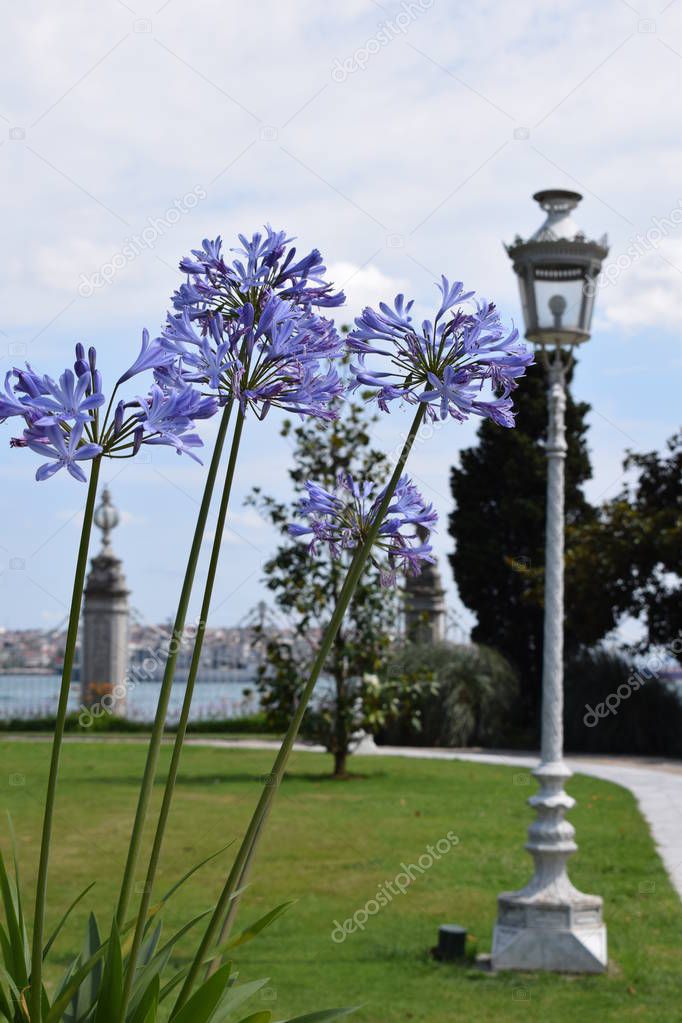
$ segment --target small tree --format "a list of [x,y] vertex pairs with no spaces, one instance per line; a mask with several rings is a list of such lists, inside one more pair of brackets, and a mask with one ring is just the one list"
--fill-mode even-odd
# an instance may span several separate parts
[[[379,570],[370,564],[364,573],[333,646],[319,695],[305,718],[302,731],[306,737],[322,744],[334,756],[334,776],[344,776],[354,737],[360,730],[374,731],[394,715],[405,711],[411,700],[411,685],[401,682],[379,684],[401,609],[394,591],[381,588]],[[351,558],[347,552],[335,559],[325,551],[312,560],[304,543],[291,537],[287,530],[296,501],[286,504],[255,490],[251,499],[281,533],[282,540],[275,555],[265,564],[265,581],[290,626],[279,635],[268,637],[258,687],[270,726],[279,729],[287,723],[306,680],[322,634],[333,611]],[[313,480],[333,489],[340,471],[382,484],[387,476],[387,457],[370,446],[369,429],[375,420],[367,416],[359,403],[339,402],[340,418],[330,423],[308,422],[295,428],[287,420],[281,435],[294,438],[293,465],[289,473],[297,499],[303,495],[305,480]]]

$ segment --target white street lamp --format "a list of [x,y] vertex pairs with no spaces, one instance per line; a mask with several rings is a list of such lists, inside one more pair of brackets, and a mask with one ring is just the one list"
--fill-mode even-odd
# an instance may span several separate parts
[[566,861],[577,849],[574,827],[563,817],[576,803],[564,790],[565,780],[572,775],[563,758],[564,521],[566,371],[571,366],[573,347],[588,340],[598,273],[608,251],[605,238],[589,242],[570,217],[582,196],[575,192],[548,189],[533,196],[548,214],[544,224],[527,242],[518,237],[507,250],[519,278],[526,337],[538,347],[548,371],[547,501],[546,516],[545,592],[542,697],[541,764],[533,771],[541,790],[528,800],[538,817],[530,826],[526,848],[534,859],[535,869],[533,879],[520,891],[502,893],[498,898],[498,916],[493,935],[492,963],[494,968],[598,973],[607,967],[607,945],[601,897],[579,893],[567,876]]

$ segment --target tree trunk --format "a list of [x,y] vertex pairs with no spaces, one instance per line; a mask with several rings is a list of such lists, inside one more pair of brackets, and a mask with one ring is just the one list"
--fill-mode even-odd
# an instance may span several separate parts
[[336,692],[335,696],[334,753],[334,778],[346,778],[346,765],[348,754],[349,737],[346,718],[348,710],[348,701],[346,689],[346,673],[345,636],[343,630],[339,628],[334,643],[334,667],[333,672]]
[[334,752],[334,777],[341,778],[346,776],[347,751],[345,750]]

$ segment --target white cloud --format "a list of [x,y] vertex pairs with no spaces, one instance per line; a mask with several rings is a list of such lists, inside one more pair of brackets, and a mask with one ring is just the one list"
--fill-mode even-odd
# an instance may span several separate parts
[[336,286],[342,289],[346,295],[346,303],[338,317],[350,325],[366,305],[376,306],[380,300],[392,299],[406,284],[405,279],[395,278],[383,272],[377,267],[372,265],[361,267],[349,262],[340,262],[329,265],[329,278],[334,281]]
[[599,299],[603,304],[607,322],[631,332],[640,328],[672,330],[679,330],[682,320],[682,239],[669,238],[625,267],[613,286],[606,285],[599,291]]
[[[204,237],[221,233],[229,246],[238,230],[250,231],[267,220],[296,234],[300,251],[318,245],[350,302],[337,318],[346,323],[364,306],[404,290],[415,297],[418,317],[434,309],[433,282],[443,271],[497,300],[506,316],[520,319],[516,283],[501,241],[533,232],[542,216],[529,197],[539,187],[570,187],[586,195],[576,219],[591,236],[608,232],[613,253],[625,252],[630,240],[679,201],[680,153],[676,131],[680,41],[675,7],[638,0],[636,13],[626,4],[487,0],[466,6],[436,2],[343,82],[332,79],[333,62],[355,54],[402,5],[355,0],[337,7],[260,0],[256,33],[251,6],[206,0],[194,20],[177,0],[162,7],[140,0],[133,13],[123,4],[66,0],[51,7],[30,0],[5,11],[0,54],[0,153],[5,177],[0,202],[5,247],[2,370],[25,357],[53,374],[71,361],[74,339],[96,343],[106,381],[134,357],[143,324],[157,330],[178,279],[177,260]],[[660,256],[682,268],[682,254],[671,238],[598,295],[594,340],[580,355],[576,394],[601,409],[636,408],[641,422],[632,435],[648,448],[660,444],[679,409],[679,359],[674,318],[679,315],[679,275]],[[148,528],[133,522],[118,538],[138,587],[135,604],[159,619],[173,610],[166,576],[171,556],[181,558],[206,471],[158,451],[147,465],[129,463],[115,481],[115,498],[122,511],[145,498],[144,513],[163,533],[150,545]],[[3,545],[22,550],[29,520],[54,532],[57,499],[70,509],[76,500],[73,480],[32,484],[37,458],[1,445],[0,462],[25,515],[9,521]],[[79,280],[113,258],[129,238],[199,184],[208,196],[90,298],[78,294]],[[234,505],[258,481],[283,494],[290,448],[277,437],[278,419],[274,414],[247,434]],[[414,464],[449,511],[448,471],[457,451],[474,433],[451,425]],[[46,586],[70,574],[73,551],[66,530],[45,549]],[[629,438],[615,432],[604,459],[597,458],[596,488],[608,486]],[[6,614],[32,618],[29,599],[13,601]],[[640,366],[656,342],[655,372],[640,373]],[[257,578],[239,594],[253,604],[260,594]],[[380,438],[400,429],[398,412]],[[594,444],[608,442],[594,425]],[[201,427],[212,438],[215,423]]]

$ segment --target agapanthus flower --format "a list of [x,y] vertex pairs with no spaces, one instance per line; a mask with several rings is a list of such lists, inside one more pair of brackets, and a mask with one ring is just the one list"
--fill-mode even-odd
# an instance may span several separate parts
[[160,338],[151,340],[147,328],[143,329],[141,350],[136,360],[131,366],[119,379],[118,384],[123,383],[142,372],[151,369],[157,369],[173,362],[173,355],[165,349]]
[[15,368],[6,375],[4,393],[0,392],[0,421],[15,416],[24,419],[25,428],[22,434],[9,440],[13,448],[27,448],[49,460],[38,468],[36,478],[42,482],[64,467],[76,479],[83,482],[87,477],[78,463],[102,456],[117,458],[133,457],[143,444],[168,445],[198,461],[193,451],[203,443],[194,431],[194,420],[212,416],[219,405],[214,397],[203,395],[183,379],[168,382],[163,386],[153,385],[149,393],[126,402],[120,399],[114,407],[114,396],[122,383],[146,370],[163,370],[174,359],[158,338],[152,341],[144,330],[141,350],[137,359],[116,384],[104,416],[99,413],[105,401],[95,348],[90,348],[87,355],[82,344],[77,344],[73,371],[67,368],[56,382],[48,375],[40,376],[30,365],[23,369]]
[[443,276],[439,288],[442,300],[433,321],[424,320],[420,328],[413,323],[411,313],[413,301],[406,302],[403,295],[396,296],[393,308],[382,302],[378,312],[368,306],[355,321],[355,328],[348,337],[348,349],[359,356],[358,363],[350,368],[354,378],[352,388],[365,387],[372,389],[380,407],[387,412],[392,401],[402,400],[411,404],[424,403],[429,419],[451,417],[462,422],[472,414],[488,418],[503,426],[511,427],[515,424],[511,393],[533,360],[533,352],[519,340],[517,329],[505,330],[493,303],[481,299],[470,305],[474,292],[465,292],[462,282],[451,283]]
[[25,415],[28,411],[28,398],[16,384],[12,385],[12,377],[16,375],[19,371],[15,370],[10,370],[5,374],[4,389],[4,394],[0,391],[0,422],[4,422],[6,419],[16,415]]
[[91,385],[92,376],[87,372],[77,377],[72,370],[66,369],[57,383],[48,376],[43,377],[46,393],[31,399],[31,407],[44,414],[34,421],[34,426],[55,426],[61,421],[73,421],[78,425],[90,420],[92,410],[101,406],[105,400],[104,395],[99,391],[94,391]]
[[341,356],[345,347],[332,321],[320,316],[312,307],[338,305],[345,299],[323,280],[325,268],[317,249],[298,261],[285,233],[266,228],[266,234],[255,233],[250,241],[241,234],[236,259],[223,256],[221,239],[207,240],[179,265],[191,279],[174,294],[175,314],[169,314],[162,335],[162,345],[175,361],[154,373],[160,386],[179,380],[199,384],[223,404],[232,399],[238,400],[243,414],[250,408],[261,420],[273,406],[304,416],[335,418],[328,405],[344,390],[339,375],[329,362]]
[[82,460],[89,460],[102,453],[102,448],[99,444],[83,442],[82,437],[84,425],[80,420],[67,435],[58,425],[48,425],[42,430],[31,427],[25,431],[24,438],[28,447],[42,457],[46,457],[51,460],[40,466],[36,473],[36,479],[41,481],[49,478],[62,468],[66,468],[70,475],[82,482],[86,482],[85,472],[75,463]]
[[205,311],[227,313],[231,310],[238,312],[246,301],[256,306],[259,293],[277,294],[302,306],[335,307],[345,302],[343,292],[333,292],[333,285],[323,280],[326,269],[319,251],[315,249],[302,259],[296,260],[296,248],[288,246],[293,239],[267,225],[264,234],[256,231],[249,240],[243,233],[239,235],[240,247],[230,250],[238,256],[231,259],[223,255],[221,238],[203,240],[202,246],[180,262],[180,269],[189,275],[188,283],[180,287],[173,298],[177,310],[187,308],[192,318],[199,318]]
[[[289,525],[289,533],[295,537],[310,536],[309,550],[314,556],[322,545],[327,545],[332,557],[339,558],[343,551],[353,551],[364,542],[375,523],[386,493],[386,488],[379,489],[371,482],[356,482],[349,473],[339,473],[336,490],[331,491],[313,482],[305,483],[307,496],[299,502],[297,515],[308,520],[306,525],[295,523]],[[377,533],[370,557],[380,568],[382,586],[395,585],[398,570],[407,575],[418,575],[424,562],[434,562],[429,536],[437,522],[437,515],[432,505],[427,503],[409,477],[403,476],[399,480]]]
[[178,453],[186,453],[196,461],[200,461],[191,451],[192,447],[201,446],[200,438],[193,432],[195,419],[208,418],[216,412],[217,404],[215,398],[203,396],[193,388],[184,383],[176,388],[166,389],[156,384],[152,386],[147,397],[139,397],[132,407],[137,410],[134,416],[136,444],[148,443],[156,445],[169,445],[174,447]]

